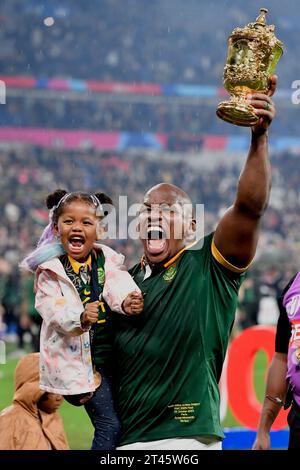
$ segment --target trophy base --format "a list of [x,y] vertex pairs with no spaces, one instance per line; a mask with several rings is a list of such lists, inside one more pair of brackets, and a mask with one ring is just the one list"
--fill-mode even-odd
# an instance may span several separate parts
[[247,103],[245,99],[236,99],[234,100],[230,100],[221,102],[218,106],[216,112],[221,119],[225,121],[239,126],[250,127],[257,124],[260,118],[255,114],[253,106]]

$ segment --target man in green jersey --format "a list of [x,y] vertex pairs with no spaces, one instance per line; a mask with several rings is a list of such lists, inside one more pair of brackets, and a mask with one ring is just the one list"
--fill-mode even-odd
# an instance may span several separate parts
[[[223,436],[219,415],[219,394],[218,385],[236,309],[238,292],[245,271],[254,256],[257,244],[260,221],[267,204],[271,182],[271,174],[268,159],[268,127],[275,114],[274,106],[271,99],[276,87],[276,77],[272,77],[268,94],[257,93],[252,96],[251,103],[260,119],[258,124],[252,128],[252,139],[248,157],[238,183],[236,200],[222,218],[214,232],[199,241],[188,242],[196,228],[192,213],[182,209],[191,202],[187,194],[177,187],[170,184],[159,184],[146,193],[139,218],[139,225],[144,251],[143,261],[132,268],[131,273],[144,294],[144,311],[138,316],[114,316],[115,341],[114,345],[117,388],[117,402],[123,430],[119,449],[141,449],[145,450],[172,449],[220,449]],[[183,237],[174,236],[179,226],[183,228]]]

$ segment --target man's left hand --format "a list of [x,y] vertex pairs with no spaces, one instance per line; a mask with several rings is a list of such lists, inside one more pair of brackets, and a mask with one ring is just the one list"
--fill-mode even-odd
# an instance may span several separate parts
[[249,102],[254,108],[256,114],[260,117],[259,121],[256,125],[252,127],[252,131],[254,135],[260,135],[266,132],[273,119],[275,116],[275,107],[273,102],[271,98],[275,92],[277,84],[277,75],[270,76],[270,84],[267,93],[260,93],[258,92],[248,96]]
[[143,309],[144,303],[143,296],[141,293],[137,292],[131,292],[133,293],[128,294],[124,301],[123,302],[122,307],[124,311],[127,315],[138,315]]

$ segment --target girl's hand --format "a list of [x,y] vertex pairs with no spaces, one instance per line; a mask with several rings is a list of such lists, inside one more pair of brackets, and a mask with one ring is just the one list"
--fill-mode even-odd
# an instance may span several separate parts
[[98,315],[99,301],[93,301],[95,302],[87,303],[84,311],[81,315],[81,321],[82,327],[86,328],[87,327],[94,323],[96,323],[98,319]]

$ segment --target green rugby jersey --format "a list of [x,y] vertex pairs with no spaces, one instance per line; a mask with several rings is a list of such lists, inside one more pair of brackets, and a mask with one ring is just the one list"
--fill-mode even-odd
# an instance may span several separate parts
[[[186,250],[166,266],[154,267],[150,277],[143,280],[145,275],[144,267],[140,264],[133,267],[131,273],[144,295],[144,311],[138,316],[113,315],[113,323],[115,334],[114,351],[116,372],[118,409],[123,429],[121,445],[142,441],[148,441],[176,437],[201,436],[214,436],[220,439],[224,436],[221,428],[219,416],[219,397],[218,382],[220,377],[236,309],[238,292],[243,275],[229,270],[220,264],[212,254],[212,233],[190,250]],[[218,252],[219,262],[221,257]]]

